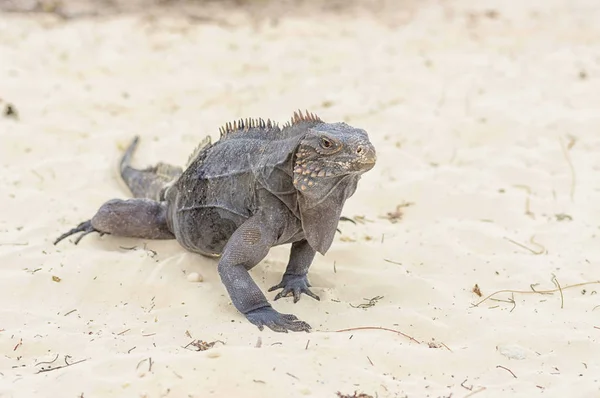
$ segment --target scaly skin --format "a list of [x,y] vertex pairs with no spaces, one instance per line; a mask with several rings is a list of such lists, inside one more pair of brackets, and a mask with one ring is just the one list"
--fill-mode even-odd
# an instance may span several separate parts
[[274,123],[260,119],[231,122],[221,129],[221,139],[213,145],[207,140],[194,152],[186,169],[161,163],[156,166],[140,170],[129,166],[138,141],[137,136],[125,153],[120,165],[121,175],[135,198],[126,200],[114,199],[103,204],[94,216],[58,238],[55,244],[73,234],[82,233],[75,243],[91,232],[149,239],[176,239],[185,249],[212,257],[219,257],[218,272],[236,309],[261,330],[266,326],[275,332],[310,331],[310,325],[291,314],[282,314],[274,310],[248,271],[262,261],[273,246],[291,243],[290,258],[281,282],[268,291],[281,290],[273,300],[291,295],[296,303],[303,293],[319,301],[318,296],[309,289],[308,271],[317,252],[324,254],[331,245],[345,200],[354,193],[360,176],[372,168],[377,157],[365,131],[340,123],[328,124],[308,113],[298,113],[281,129]]

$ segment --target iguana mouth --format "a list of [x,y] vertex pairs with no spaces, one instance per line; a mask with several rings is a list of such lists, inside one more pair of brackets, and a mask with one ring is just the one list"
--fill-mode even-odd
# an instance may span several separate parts
[[361,159],[358,163],[358,167],[360,172],[364,172],[368,171],[374,167],[376,163],[376,155],[373,154],[373,156],[363,159]]

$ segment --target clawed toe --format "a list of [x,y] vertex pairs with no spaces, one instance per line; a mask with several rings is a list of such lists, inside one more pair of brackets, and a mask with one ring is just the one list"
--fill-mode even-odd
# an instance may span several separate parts
[[276,311],[271,307],[264,307],[249,312],[245,314],[248,320],[262,331],[265,326],[276,332],[285,333],[289,331],[301,332],[302,331],[309,332],[311,328],[309,324],[300,320],[295,316],[291,314],[282,314]]
[[282,281],[277,285],[270,288],[269,292],[279,289],[283,289],[274,298],[275,301],[283,297],[289,296],[291,294],[294,298],[294,303],[296,303],[300,300],[302,292],[315,300],[320,301],[319,296],[312,292],[309,288],[311,286],[307,279],[306,275],[284,275]]
[[92,225],[90,220],[78,224],[78,226],[65,233],[60,236],[54,241],[54,245],[58,244],[59,242],[68,237],[77,233],[82,232],[82,234],[73,242],[76,246],[82,238],[87,235],[93,232],[99,232],[101,236],[105,233],[96,230]]

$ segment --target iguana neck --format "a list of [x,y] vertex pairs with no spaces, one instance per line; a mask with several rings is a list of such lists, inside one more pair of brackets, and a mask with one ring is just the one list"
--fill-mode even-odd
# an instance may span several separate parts
[[308,195],[302,192],[298,192],[298,202],[302,224],[306,239],[312,248],[324,255],[331,245],[333,240],[345,201],[355,192],[358,181],[360,177],[357,175],[348,175],[335,178],[328,178],[325,183],[328,189],[320,191],[325,193],[317,196]]

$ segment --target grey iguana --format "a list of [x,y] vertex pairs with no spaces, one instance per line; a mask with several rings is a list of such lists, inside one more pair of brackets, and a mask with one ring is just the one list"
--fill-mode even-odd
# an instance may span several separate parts
[[218,272],[236,308],[261,330],[266,326],[275,331],[309,331],[310,326],[293,315],[280,313],[273,309],[248,272],[264,258],[273,246],[291,243],[290,258],[280,283],[268,290],[282,289],[274,300],[292,294],[296,303],[302,293],[319,300],[309,288],[307,273],[316,253],[325,254],[332,243],[344,203],[355,191],[361,175],[375,166],[376,152],[365,131],[342,123],[326,123],[312,113],[296,112],[290,121],[281,127],[269,120],[249,119],[229,123],[220,129],[220,139],[213,144],[208,136],[190,157],[186,169],[162,163],[142,170],[129,166],[138,141],[137,136],[123,155],[120,165],[120,173],[135,198],[126,200],[114,199],[103,204],[94,216],[58,238],[54,244],[71,235],[82,232],[76,242],[91,232],[149,239],[175,239],[189,251],[212,257],[219,257]]

